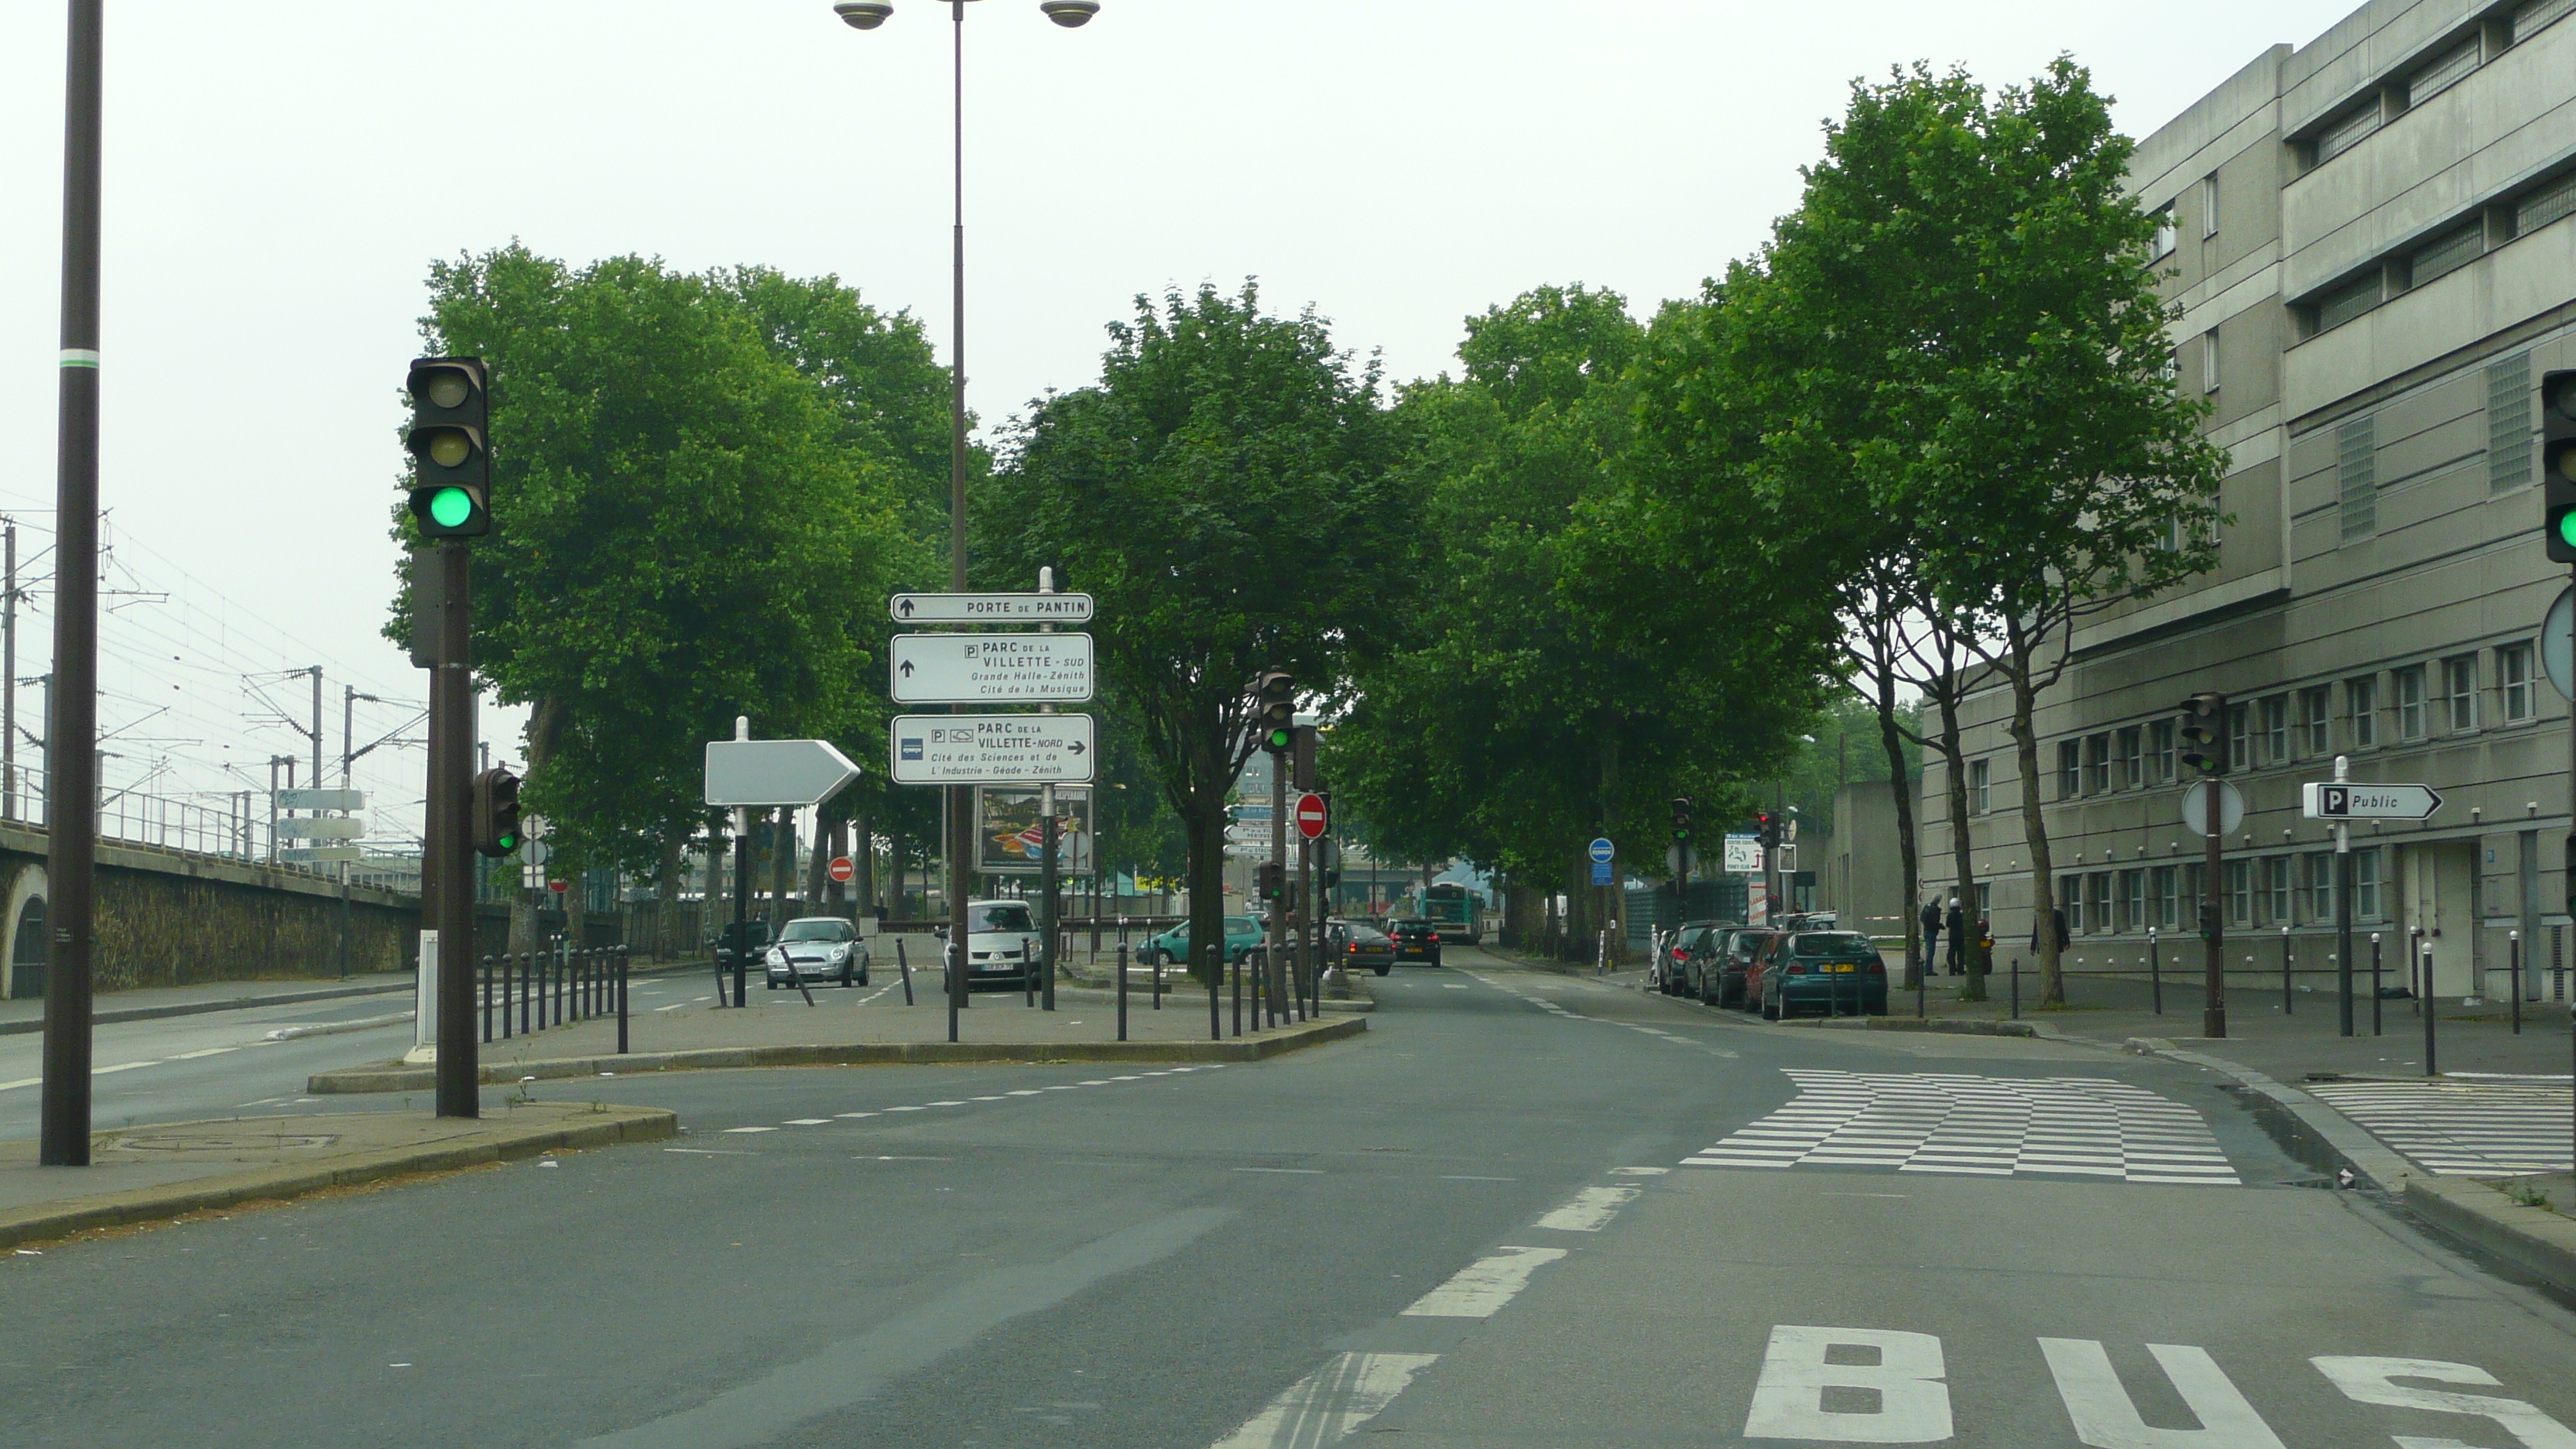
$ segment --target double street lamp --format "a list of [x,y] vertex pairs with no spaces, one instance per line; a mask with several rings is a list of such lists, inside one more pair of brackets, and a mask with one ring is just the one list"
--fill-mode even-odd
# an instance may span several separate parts
[[[963,212],[963,28],[968,0],[947,0],[954,23],[954,57],[952,69],[954,200],[953,238],[952,441],[950,492],[950,587],[961,592],[967,587],[967,446],[964,361],[965,255]],[[969,972],[969,881],[977,848],[971,787],[947,786],[946,852],[948,859],[948,980],[951,1041],[957,1038],[956,1011],[965,1006]],[[840,0],[832,9],[850,27],[867,32],[881,25],[894,13],[891,0]],[[1097,0],[1041,0],[1039,10],[1056,24],[1067,29],[1083,26],[1100,10]]]

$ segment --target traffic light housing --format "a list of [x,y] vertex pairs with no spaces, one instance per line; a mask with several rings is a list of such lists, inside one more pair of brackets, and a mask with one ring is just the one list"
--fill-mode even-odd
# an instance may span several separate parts
[[1257,871],[1258,895],[1261,900],[1272,902],[1282,901],[1286,894],[1284,864],[1273,861],[1260,864]]
[[1263,673],[1255,679],[1256,725],[1260,732],[1262,749],[1275,756],[1289,756],[1295,748],[1295,705],[1296,685],[1293,676],[1284,671],[1271,670]]
[[406,385],[412,401],[412,419],[404,441],[414,460],[409,505],[424,539],[480,537],[491,532],[491,474],[488,444],[488,373],[479,357],[417,358],[411,365]]
[[1778,815],[1765,811],[1756,813],[1755,820],[1758,841],[1765,850],[1777,849],[1782,842],[1783,836],[1782,821]]
[[474,850],[485,857],[502,858],[517,850],[523,840],[518,797],[520,780],[506,768],[496,767],[481,772],[473,781],[472,825]]
[[2183,743],[2179,757],[2182,764],[2206,777],[2223,776],[2228,770],[2227,726],[2228,702],[2226,695],[2215,692],[2200,692],[2190,696],[2181,706],[2180,732]]
[[2576,370],[2556,370],[2541,375],[2539,402],[2542,419],[2542,451],[2545,555],[2551,562],[2576,563]]
[[1672,838],[1678,844],[1688,845],[1693,839],[1693,802],[1690,797],[1675,797],[1671,802]]

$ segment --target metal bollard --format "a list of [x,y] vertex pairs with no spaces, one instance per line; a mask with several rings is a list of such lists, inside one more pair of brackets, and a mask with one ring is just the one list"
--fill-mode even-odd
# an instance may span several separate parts
[[629,1054],[629,1001],[630,955],[629,948],[621,944],[615,951],[615,998],[618,1023],[618,1054]]
[[1239,1038],[1243,1033],[1243,986],[1244,964],[1242,956],[1235,956],[1228,965],[1231,977],[1232,1013],[1232,1035]]
[[2370,937],[2371,947],[2371,1004],[2372,1034],[2375,1038],[2383,1034],[2382,1007],[2382,986],[2381,933],[2373,932]]
[[903,940],[898,936],[896,943],[899,972],[903,988],[905,1004],[909,1006],[914,1005],[913,985]]
[[2150,952],[2148,960],[2151,982],[2151,997],[2153,1013],[2159,1016],[2163,1015],[2160,966],[2160,944],[2156,928],[2150,926],[2148,933]]
[[[1156,951],[1153,955],[1152,968],[1153,976],[1152,1009],[1159,1012],[1162,1008],[1163,982],[1163,955]],[[1122,937],[1119,948],[1122,953],[1127,949],[1123,938],[1124,917],[1121,917]]]
[[1121,1042],[1128,1040],[1128,1009],[1127,952],[1123,946],[1117,950],[1116,969],[1117,974],[1116,989],[1117,1040]]
[[2432,980],[2433,960],[2430,945],[2426,944],[2422,949],[2422,978],[2424,989],[2421,998],[2425,1043],[2425,1076],[2438,1076],[2436,1056],[2436,1027],[2438,1016],[2432,994]]
[[2285,1017],[2293,1013],[2292,979],[2292,944],[2289,926],[2280,927],[2280,936],[2282,948],[2282,1007]]
[[2519,930],[2509,932],[2509,981],[2512,998],[2511,1017],[2511,1034],[2521,1035],[2523,992]]
[[505,952],[499,960],[501,1037],[506,1040],[512,1036],[513,1020],[513,989],[514,969],[512,957]]
[[482,957],[480,984],[481,1040],[487,1044],[492,1041],[494,958],[488,953]]
[[2017,955],[2010,959],[2010,981],[2011,1019],[2018,1020],[2020,1016],[2020,963]]

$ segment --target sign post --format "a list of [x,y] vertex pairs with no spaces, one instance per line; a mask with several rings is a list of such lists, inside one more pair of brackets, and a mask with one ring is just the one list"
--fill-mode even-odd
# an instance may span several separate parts
[[2349,782],[2349,757],[2337,756],[2332,782],[2307,782],[2302,785],[2302,814],[2307,818],[2331,821],[2335,832],[2337,863],[2337,906],[2339,1034],[2354,1036],[2352,910],[2355,871],[2349,844],[2349,821],[2356,819],[2424,820],[2438,810],[2443,798],[2428,785],[2410,783],[2362,785]]
[[[820,805],[863,772],[825,740],[752,740],[748,716],[737,716],[734,740],[708,742],[704,757],[704,797],[709,806],[732,807],[735,838],[735,906],[730,945],[733,958],[733,1007],[747,1007],[748,901],[750,893],[749,814],[752,808],[807,808]],[[549,882],[560,893],[567,883]]]
[[1610,838],[1604,836],[1595,838],[1590,844],[1588,852],[1592,866],[1591,875],[1591,884],[1596,887],[1605,887],[1612,884],[1615,855],[1615,847]]
[[888,651],[890,696],[897,703],[942,703],[1085,702],[1094,696],[1094,658],[1091,635],[1053,633],[986,635],[952,634],[896,634]]

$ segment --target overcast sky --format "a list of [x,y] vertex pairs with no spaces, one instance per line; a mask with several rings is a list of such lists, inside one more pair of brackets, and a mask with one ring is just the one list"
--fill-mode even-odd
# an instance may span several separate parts
[[[576,262],[634,251],[689,270],[745,262],[841,276],[879,306],[923,315],[946,356],[949,272],[948,5],[910,0],[876,33],[846,30],[823,0],[443,0],[436,5],[108,0],[103,495],[118,548],[103,642],[111,789],[166,760],[154,790],[215,791],[311,744],[272,724],[241,677],[323,664],[334,757],[344,682],[389,700],[360,707],[359,743],[404,724],[423,680],[378,634],[390,588],[400,392],[430,261],[518,240]],[[1092,381],[1107,323],[1139,293],[1257,276],[1273,307],[1317,306],[1347,348],[1380,351],[1397,379],[1451,368],[1463,317],[1543,282],[1609,285],[1643,313],[1758,246],[1854,78],[1920,57],[1998,83],[2026,78],[2063,50],[2092,67],[2131,134],[2146,134],[2275,42],[2305,43],[2351,7],[2345,0],[1945,0],[1812,6],[1708,0],[1113,0],[1080,32],[1045,24],[1033,0],[978,0],[966,24],[970,404],[990,425],[1045,389]],[[23,522],[22,557],[48,544],[54,483],[64,5],[8,0],[0,20],[0,504]],[[421,752],[385,750],[360,765],[386,824],[416,830]],[[52,613],[22,621],[21,676],[44,671]],[[309,681],[267,688],[275,704],[309,710]],[[495,711],[485,729],[508,758],[516,721]]]

